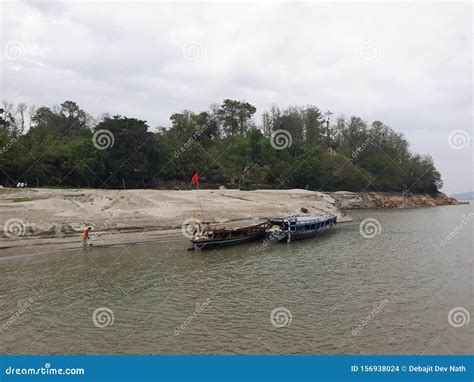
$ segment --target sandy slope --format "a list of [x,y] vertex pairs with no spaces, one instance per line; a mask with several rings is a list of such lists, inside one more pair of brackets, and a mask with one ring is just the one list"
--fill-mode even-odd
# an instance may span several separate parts
[[[80,233],[87,224],[93,226],[93,231],[100,233],[93,245],[106,245],[158,240],[167,236],[185,239],[181,233],[181,225],[188,219],[192,218],[194,211],[200,214],[196,201],[196,191],[142,190],[94,190],[84,189],[68,190],[46,189],[0,189],[0,223],[4,228],[0,233],[0,250],[3,255],[8,255],[29,252],[76,248],[80,245]],[[249,191],[227,190],[200,190],[199,193],[204,219],[209,221],[227,225],[234,221],[263,219],[269,216],[300,212],[303,206],[308,209],[308,215],[316,215],[328,213],[338,213],[338,221],[351,220],[349,216],[342,217],[335,205],[335,201],[329,194],[297,189],[299,190],[263,190]],[[18,235],[13,234],[5,235],[5,229],[12,231],[13,223],[17,223]]]

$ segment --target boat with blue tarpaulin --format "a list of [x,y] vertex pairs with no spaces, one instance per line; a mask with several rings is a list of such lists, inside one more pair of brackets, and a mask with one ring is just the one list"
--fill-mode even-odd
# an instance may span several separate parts
[[279,217],[272,217],[268,218],[268,223],[267,236],[281,242],[291,242],[289,241],[315,237],[332,228],[333,225],[337,224],[337,216],[333,214],[329,215],[308,217],[303,217],[299,215],[290,215]]

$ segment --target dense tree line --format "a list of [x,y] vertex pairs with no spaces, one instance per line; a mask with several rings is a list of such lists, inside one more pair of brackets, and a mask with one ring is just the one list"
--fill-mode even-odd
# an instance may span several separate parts
[[18,182],[26,182],[30,186],[124,188],[186,187],[195,171],[200,171],[202,186],[221,186],[247,188],[306,188],[316,190],[383,191],[435,193],[442,185],[440,174],[434,166],[432,158],[411,153],[405,137],[379,121],[370,124],[355,116],[348,118],[342,116],[330,121],[331,113],[322,113],[317,106],[291,106],[284,109],[274,106],[262,113],[259,123],[255,118],[256,108],[247,102],[227,99],[220,104],[212,104],[208,110],[196,113],[187,110],[171,115],[170,125],[151,132],[145,121],[119,116],[104,115],[96,121],[73,101],[67,101],[56,107],[29,107],[23,103],[14,105],[5,101],[0,110],[0,184],[13,186]]

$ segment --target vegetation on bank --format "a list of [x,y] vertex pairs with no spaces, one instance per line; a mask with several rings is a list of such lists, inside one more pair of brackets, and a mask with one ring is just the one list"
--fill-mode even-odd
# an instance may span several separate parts
[[184,111],[170,115],[170,126],[150,131],[146,121],[120,116],[104,115],[96,121],[72,101],[67,101],[56,107],[28,107],[24,104],[15,105],[5,102],[0,112],[0,185],[11,185],[24,181],[30,186],[50,186],[116,188],[154,188],[169,185],[186,185],[196,171],[200,171],[202,184],[247,188],[305,188],[316,190],[376,191],[426,193],[434,194],[443,184],[430,156],[410,153],[407,139],[378,120],[369,124],[355,116],[348,118],[342,116],[330,121],[330,113],[323,114],[316,106],[291,106],[285,109],[274,106],[262,113],[260,122],[255,119],[256,108],[247,102],[226,99],[220,105],[212,104],[209,110],[200,112]]

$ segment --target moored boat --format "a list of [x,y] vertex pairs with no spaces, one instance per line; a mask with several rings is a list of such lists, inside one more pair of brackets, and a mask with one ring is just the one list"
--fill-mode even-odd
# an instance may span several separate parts
[[335,224],[337,224],[337,215],[330,215],[311,217],[304,217],[297,215],[287,215],[289,216],[277,217],[270,217],[268,220],[268,224],[267,235],[281,242],[289,242],[293,240],[303,239],[317,236],[331,228]]
[[260,239],[263,239],[266,235],[266,230],[268,226],[267,222],[254,225],[238,227],[222,227],[212,228],[209,222],[202,223],[191,241],[193,246],[203,250],[208,249],[215,249],[235,245]]

